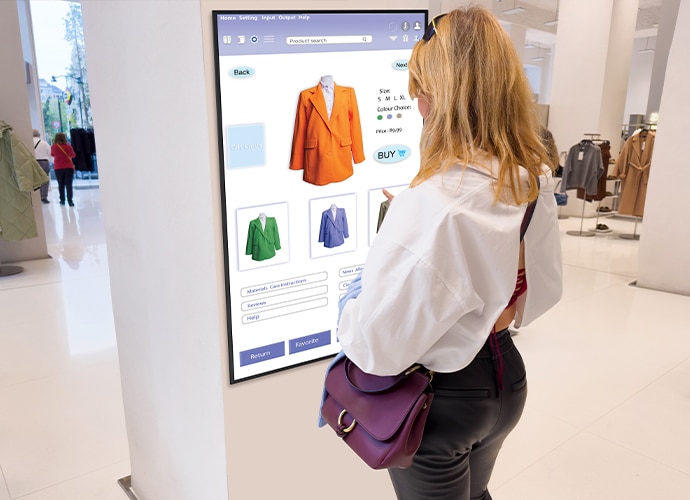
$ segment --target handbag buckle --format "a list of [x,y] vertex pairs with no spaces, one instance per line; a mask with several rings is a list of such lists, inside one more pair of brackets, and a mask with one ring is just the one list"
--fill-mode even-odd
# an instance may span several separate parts
[[355,418],[352,422],[348,427],[344,427],[343,421],[344,417],[347,413],[347,409],[343,409],[339,415],[337,423],[339,432],[337,433],[342,436],[343,436],[353,430],[357,423]]

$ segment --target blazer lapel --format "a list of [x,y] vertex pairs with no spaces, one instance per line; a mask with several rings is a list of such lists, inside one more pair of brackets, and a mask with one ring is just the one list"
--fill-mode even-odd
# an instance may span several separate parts
[[323,121],[327,126],[330,131],[330,125],[325,101],[320,82],[315,88],[314,86],[310,100],[315,109]]
[[331,114],[331,120],[335,120],[342,112],[347,111],[346,102],[346,95],[347,91],[338,86],[334,84],[334,101],[333,108]]

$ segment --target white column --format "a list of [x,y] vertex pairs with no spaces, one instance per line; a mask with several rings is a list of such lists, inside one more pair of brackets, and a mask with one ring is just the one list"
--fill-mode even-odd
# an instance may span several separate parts
[[561,0],[551,94],[551,105],[549,126],[561,150],[567,149],[581,139],[584,133],[600,133],[602,138],[617,139],[620,135],[620,124],[622,124],[638,2],[637,0]]
[[222,361],[227,350],[222,317],[222,263],[216,238],[220,225],[214,209],[218,160],[211,162],[209,148],[216,132],[209,129],[201,22],[210,24],[210,15],[202,20],[198,0],[156,0],[133,2],[117,0],[83,0],[82,6],[87,63],[99,161],[100,185],[125,414],[130,454],[132,487],[141,500],[228,500],[223,391],[229,377]]
[[661,7],[661,11],[658,32],[656,39],[651,82],[649,90],[649,95],[647,107],[647,119],[653,113],[659,112],[660,105],[664,88],[664,83],[670,49],[674,37],[674,33],[677,22],[679,7],[682,0],[663,0]]
[[[27,23],[20,23],[18,7],[26,8],[25,2],[9,1],[0,1],[0,71],[0,118],[11,126],[15,135],[31,150],[33,149],[31,112],[30,111],[30,94],[28,88],[23,46],[22,41],[22,31],[24,31],[24,40],[30,40]],[[49,256],[46,243],[42,206],[39,192],[35,191],[32,195],[34,212],[38,234],[36,238],[18,241],[0,241],[0,261],[4,263],[45,258]],[[21,10],[22,18],[26,20],[26,10]],[[36,96],[32,94],[32,99]]]
[[[617,155],[625,108],[626,94],[634,37],[638,0],[561,0],[552,81],[549,120],[549,125],[560,151],[565,151],[582,139],[586,133],[599,133],[600,137],[611,141],[613,157]],[[595,215],[593,204],[584,204],[574,196],[570,196],[568,204],[562,211],[565,215]]]
[[640,239],[638,286],[690,295],[690,225],[687,221],[687,207],[690,196],[690,169],[687,164],[687,124],[690,105],[690,59],[687,54],[690,43],[690,2],[680,2],[675,32],[668,59],[653,159],[651,167],[645,206],[644,231]]

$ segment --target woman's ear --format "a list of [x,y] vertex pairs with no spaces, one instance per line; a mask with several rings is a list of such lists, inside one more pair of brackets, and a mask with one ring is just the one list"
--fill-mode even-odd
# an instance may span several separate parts
[[430,110],[430,104],[427,98],[421,94],[417,96],[417,101],[418,109],[421,115],[425,120],[428,115]]

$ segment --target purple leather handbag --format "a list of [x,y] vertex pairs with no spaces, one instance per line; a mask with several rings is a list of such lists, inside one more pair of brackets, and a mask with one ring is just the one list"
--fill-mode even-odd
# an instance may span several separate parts
[[329,426],[333,428],[338,436],[373,469],[398,468],[409,467],[420,445],[433,394],[430,384],[433,374],[418,365],[397,376],[378,376],[365,373],[346,357],[332,367],[327,376],[325,384],[326,395],[321,413]]

